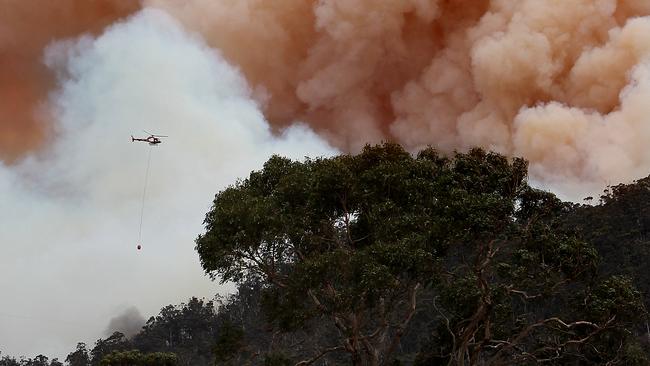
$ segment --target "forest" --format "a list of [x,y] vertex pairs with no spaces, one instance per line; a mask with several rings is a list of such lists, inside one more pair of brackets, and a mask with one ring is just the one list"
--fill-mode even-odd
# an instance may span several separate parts
[[650,303],[650,273],[645,266],[650,258],[650,176],[628,184],[609,186],[599,198],[586,197],[583,204],[564,202],[549,192],[529,186],[527,161],[477,149],[448,156],[428,147],[414,155],[393,143],[365,147],[359,154],[296,161],[273,155],[262,168],[217,193],[204,222],[205,230],[196,240],[196,249],[205,273],[215,281],[236,283],[238,292],[209,299],[192,298],[181,304],[165,306],[130,338],[119,332],[89,344],[81,342],[62,360],[40,356],[29,358],[0,354],[0,366],[257,365],[277,366],[338,365],[368,366],[389,365],[646,365],[650,364],[650,333],[647,309]]

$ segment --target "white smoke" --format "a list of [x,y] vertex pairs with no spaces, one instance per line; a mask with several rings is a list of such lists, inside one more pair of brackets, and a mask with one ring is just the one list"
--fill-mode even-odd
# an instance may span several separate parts
[[[80,341],[91,342],[101,336],[109,319],[129,306],[135,306],[147,316],[155,314],[161,306],[186,300],[190,296],[209,297],[225,289],[205,278],[194,249],[194,239],[202,230],[202,221],[216,192],[257,168],[274,152],[294,158],[334,154],[334,150],[305,126],[295,124],[278,137],[273,135],[241,74],[197,36],[187,33],[171,18],[160,11],[145,9],[126,21],[112,26],[101,36],[55,43],[46,49],[45,61],[59,76],[59,88],[50,98],[57,121],[57,139],[48,150],[11,167],[0,166],[0,267],[4,273],[0,278],[0,346],[3,354],[34,356],[37,352],[62,358]],[[152,155],[142,231],[143,251],[136,251],[144,176],[149,148]],[[130,142],[130,135],[142,135],[142,129],[171,136],[158,146]]]

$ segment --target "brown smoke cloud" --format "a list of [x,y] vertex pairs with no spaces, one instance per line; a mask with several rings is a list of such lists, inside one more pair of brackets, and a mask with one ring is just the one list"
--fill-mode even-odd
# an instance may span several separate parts
[[[446,152],[477,145],[511,155],[521,155],[529,159],[534,177],[551,180],[570,178],[577,182],[611,183],[646,175],[650,169],[650,158],[642,148],[650,135],[646,128],[645,85],[650,82],[650,26],[650,2],[644,0],[290,0],[144,0],[144,5],[163,9],[206,40],[244,73],[273,128],[280,130],[299,120],[305,122],[343,151],[356,151],[366,143],[395,140],[414,150],[430,144]],[[64,0],[53,2],[26,0],[0,4],[0,158],[6,162],[41,144],[52,126],[42,103],[53,86],[53,77],[41,62],[43,49],[50,41],[88,32],[94,32],[141,7],[139,2],[127,0]]]
[[27,152],[40,146],[51,131],[52,124],[43,105],[48,93],[54,87],[54,77],[42,61],[44,47],[53,40],[77,35],[86,32],[96,33],[112,22],[138,9],[141,5],[135,0],[60,0],[54,1],[20,0],[0,2],[0,161],[11,162]]
[[593,181],[628,179],[650,171],[650,159],[640,147],[643,137],[650,138],[645,119],[650,109],[641,100],[650,98],[650,94],[640,95],[647,78],[639,68],[647,68],[650,44],[650,4],[647,0],[324,0],[320,1],[290,0],[197,0],[182,2],[170,0],[145,0],[145,4],[165,9],[224,53],[225,57],[243,70],[272,124],[278,129],[296,120],[304,120],[341,150],[355,151],[365,143],[389,138],[414,149],[430,144],[446,152],[477,145],[511,155],[522,155],[531,160],[532,173],[539,177],[565,177]]

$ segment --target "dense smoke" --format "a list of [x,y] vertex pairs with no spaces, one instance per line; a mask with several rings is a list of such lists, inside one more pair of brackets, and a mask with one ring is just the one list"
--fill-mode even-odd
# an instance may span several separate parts
[[[186,28],[199,33],[212,48],[220,50],[228,61],[240,67],[276,133],[297,120],[304,121],[335,146],[345,151],[358,151],[362,145],[388,139],[400,142],[413,151],[430,144],[446,152],[478,145],[513,156],[518,154],[530,160],[534,179],[568,195],[643,176],[650,170],[650,157],[640,148],[650,135],[645,126],[643,106],[634,102],[643,98],[650,39],[650,3],[644,0],[521,0],[327,0],[323,1],[199,0],[144,0],[144,6],[161,8],[182,22]],[[94,2],[67,0],[43,7],[41,2],[28,1],[3,4],[0,48],[8,57],[2,72],[0,112],[0,159],[11,161],[39,143],[47,131],[57,127],[43,99],[53,78],[40,62],[42,47],[49,41],[82,31],[95,31],[142,4],[132,1],[105,0]]]
[[520,1],[498,0],[332,0],[318,1],[288,0],[272,2],[256,0],[234,1],[196,0],[182,3],[170,0],[146,0],[146,4],[163,8],[201,35],[242,70],[257,92],[257,98],[265,103],[265,113],[277,128],[297,119],[306,121],[338,148],[355,152],[363,144],[384,139],[395,140],[414,150],[430,144],[446,152],[477,145],[511,155],[521,155],[531,160],[533,177],[560,190],[585,190],[646,175],[650,169],[650,154],[640,147],[650,138],[650,128],[646,127],[646,76],[650,39],[650,3],[645,0],[524,0]]
[[140,332],[145,322],[144,318],[136,307],[129,307],[120,314],[110,320],[104,335],[109,336],[115,332],[122,332],[126,337],[130,337]]
[[54,77],[42,62],[43,48],[52,41],[86,32],[97,32],[115,20],[137,9],[139,5],[137,1],[127,0],[60,0],[54,1],[20,0],[18,1],[1,1],[0,6],[0,161],[12,162],[33,149],[41,146],[53,129],[53,121],[45,105],[47,94],[54,85]]
[[[35,356],[36,352],[63,358],[79,340],[91,343],[103,334],[107,320],[132,305],[148,316],[155,315],[162,306],[179,303],[193,296],[210,298],[223,289],[203,275],[192,240],[202,231],[202,221],[216,192],[260,166],[273,152],[294,158],[336,153],[305,126],[296,125],[274,137],[243,77],[217,53],[197,38],[184,32],[172,18],[158,10],[144,10],[130,19],[112,26],[97,38],[89,36],[50,44],[45,52],[45,62],[58,80],[58,88],[50,95],[50,109],[57,123],[57,138],[39,153],[11,166],[0,165],[0,238],[0,291],[4,298],[0,310],[0,345],[4,354]],[[143,136],[142,129],[171,136],[158,146],[130,142],[130,135]],[[151,158],[141,242],[138,238],[144,179],[149,151]]]

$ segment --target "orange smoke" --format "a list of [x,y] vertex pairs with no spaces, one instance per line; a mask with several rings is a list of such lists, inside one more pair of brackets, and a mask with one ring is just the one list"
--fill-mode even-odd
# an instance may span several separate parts
[[51,128],[47,113],[42,106],[48,93],[54,85],[54,77],[42,62],[43,48],[52,41],[61,38],[74,36],[84,32],[98,32],[113,21],[138,9],[140,3],[130,0],[60,0],[54,1],[21,0],[0,2],[0,161],[10,162],[42,144]]
[[[145,6],[163,9],[218,50],[246,76],[271,125],[278,131],[296,121],[304,121],[333,145],[345,151],[357,151],[362,145],[390,139],[415,150],[429,144],[447,152],[476,145],[510,155],[520,155],[530,160],[533,177],[563,180],[566,176],[580,182],[615,182],[646,175],[650,169],[650,153],[646,153],[645,144],[650,138],[650,102],[650,32],[650,2],[644,0],[268,0],[143,0]],[[53,80],[40,61],[43,47],[50,41],[88,31],[96,31],[140,6],[132,0],[116,0],[43,2],[26,0],[1,4],[0,21],[0,159],[9,160],[42,142],[47,130],[40,105]]]
[[[487,0],[428,1],[360,0],[307,1],[299,0],[263,1],[259,0],[229,1],[198,0],[184,3],[169,0],[152,0],[144,3],[162,8],[181,20],[187,27],[201,33],[212,46],[221,50],[226,58],[241,68],[255,89],[259,100],[264,102],[267,117],[274,126],[282,127],[297,120],[306,121],[338,147],[354,151],[367,142],[376,142],[391,135],[390,126],[398,116],[401,103],[394,101],[395,93],[403,89],[409,81],[419,79],[437,55],[456,51],[459,34],[476,23],[487,9]],[[470,79],[455,82],[472,83]]]
[[[646,83],[631,76],[650,57],[650,17],[650,3],[646,0],[326,0],[195,0],[184,2],[169,0],[145,0],[146,5],[162,8],[201,35],[245,73],[272,124],[278,129],[296,120],[305,121],[337,147],[353,152],[366,143],[389,138],[414,149],[430,144],[447,151],[478,145],[507,154],[529,157],[534,174],[570,175],[578,179],[624,179],[650,168],[650,156],[634,156],[638,149],[613,149],[634,168],[624,173],[610,161],[600,161],[598,147],[587,139],[610,134],[601,125],[617,120],[621,129],[644,125],[624,118],[638,118],[630,106],[619,117],[615,113],[633,102],[625,102],[625,86]],[[599,137],[598,144],[616,144],[624,140]]]

